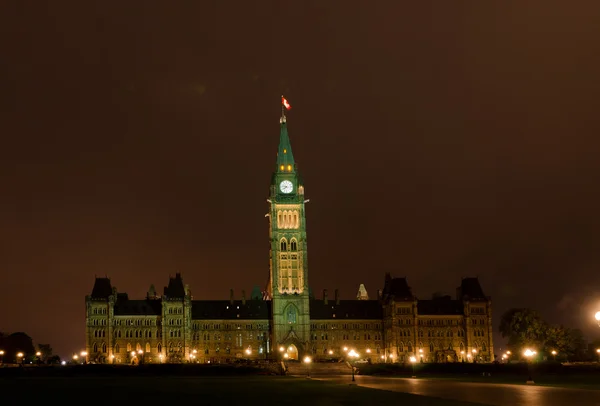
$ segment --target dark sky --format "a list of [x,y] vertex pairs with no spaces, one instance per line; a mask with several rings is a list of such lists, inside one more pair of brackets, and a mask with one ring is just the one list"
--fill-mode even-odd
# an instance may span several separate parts
[[90,293],[96,275],[108,275],[119,290],[141,298],[153,282],[160,290],[175,272],[182,272],[196,299],[223,299],[266,282],[268,275],[268,227],[266,198],[275,161],[279,132],[280,94],[285,94],[294,108],[287,115],[292,146],[306,185],[310,285],[319,298],[322,290],[339,288],[343,298],[353,298],[361,282],[373,297],[387,273],[407,277],[418,297],[429,298],[436,290],[454,294],[462,276],[479,276],[485,292],[493,297],[496,320],[508,307],[534,307],[550,321],[583,328],[590,339],[598,335],[592,312],[600,302],[599,130],[600,6],[597,1],[434,2],[344,1],[184,1],[176,2],[16,1],[0,4],[0,331],[26,331],[38,342],[48,342],[63,356],[84,347],[84,296]]

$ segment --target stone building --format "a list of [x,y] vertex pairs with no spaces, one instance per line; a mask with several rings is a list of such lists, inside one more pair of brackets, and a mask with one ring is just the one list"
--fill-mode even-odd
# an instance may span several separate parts
[[407,362],[412,355],[425,362],[493,361],[491,298],[485,296],[477,278],[463,278],[455,299],[439,295],[428,300],[419,299],[413,295],[406,278],[392,278],[390,274],[385,275],[384,285],[371,300],[364,286],[360,286],[355,300],[341,300],[336,289],[332,299],[324,290],[321,299],[312,298],[308,283],[307,248],[304,186],[295,163],[287,130],[286,116],[282,114],[280,121],[280,138],[275,170],[272,176],[268,204],[270,255],[269,281],[264,292],[254,292],[248,299],[242,291],[241,298],[235,299],[231,290],[229,300],[194,300],[180,273],[171,278],[160,296],[152,285],[145,299],[129,299],[128,295],[117,291],[108,278],[96,278],[91,294],[86,297],[86,350],[90,361],[122,363],[195,362],[231,362],[237,359],[298,359],[306,355],[319,359],[344,358],[353,350],[362,358],[368,358],[373,362]]

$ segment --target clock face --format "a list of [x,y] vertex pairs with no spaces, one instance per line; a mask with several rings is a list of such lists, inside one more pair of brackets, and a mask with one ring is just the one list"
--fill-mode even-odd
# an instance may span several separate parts
[[285,180],[280,183],[280,188],[281,192],[286,193],[291,193],[293,190],[293,186],[292,182],[288,180]]

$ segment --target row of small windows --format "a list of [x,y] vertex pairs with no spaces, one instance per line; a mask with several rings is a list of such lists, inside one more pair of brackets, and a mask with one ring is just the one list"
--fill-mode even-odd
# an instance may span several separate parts
[[[442,342],[435,343],[431,341],[428,346],[429,352],[435,352],[437,347],[440,350],[453,350],[453,343],[451,342],[446,345]],[[397,348],[398,352],[405,352],[411,353],[417,351],[413,351],[413,345],[410,341],[406,343],[406,346],[403,342],[399,342]],[[487,347],[483,341],[482,343],[476,342],[473,347],[476,351],[487,352]],[[463,342],[459,342],[459,350],[462,354],[465,350],[465,346]],[[425,348],[422,342],[419,342],[419,349]]]
[[[223,324],[224,330],[239,330],[243,328],[247,330],[268,330],[269,326],[264,324],[244,324],[246,325],[238,324]],[[207,330],[211,329],[220,330],[221,328],[221,324],[207,324],[193,323],[193,330],[200,330],[202,326],[202,330]]]
[[474,336],[477,337],[484,337],[485,335],[485,331],[480,329],[475,329],[474,332]]
[[131,319],[127,319],[123,320],[119,319],[114,320],[114,325],[117,326],[125,325],[126,326],[154,326],[159,324],[157,320],[153,319],[146,318],[142,319],[137,319],[133,320]]
[[283,237],[280,241],[280,251],[288,251],[288,247],[290,251],[297,251],[297,243],[296,239],[292,238],[288,245],[288,241],[284,238]]
[[[154,333],[150,330],[126,330],[122,332],[121,330],[115,330],[114,334],[115,338],[122,338],[123,336],[126,338],[152,338]],[[159,329],[156,333],[156,338],[160,338],[162,335],[162,333]]]
[[[211,336],[213,341],[221,341],[222,335],[219,333],[214,333],[214,335],[207,333],[202,334],[198,333],[194,333],[193,340],[200,341],[201,336],[203,341],[211,341]],[[267,339],[266,333],[262,332],[256,333],[248,331],[246,334],[246,340],[255,340],[263,341]],[[224,341],[231,341],[234,335],[230,333],[225,333],[223,336]],[[243,333],[236,333],[235,336],[236,341],[241,341],[243,337]]]
[[93,308],[91,313],[94,315],[103,315],[107,314],[107,309],[105,308]]
[[169,308],[167,312],[169,314],[183,314],[183,309],[181,308]]
[[331,328],[332,330],[340,328],[344,330],[348,330],[349,328],[359,330],[359,329],[372,330],[374,329],[378,331],[381,327],[381,325],[377,323],[375,325],[366,323],[365,324],[357,323],[351,323],[353,324],[345,323],[340,324],[332,324],[331,326],[328,324],[311,324],[311,330],[328,330]]
[[283,211],[279,210],[277,213],[277,227],[284,229],[297,229],[299,226],[299,215],[297,210],[289,211]]

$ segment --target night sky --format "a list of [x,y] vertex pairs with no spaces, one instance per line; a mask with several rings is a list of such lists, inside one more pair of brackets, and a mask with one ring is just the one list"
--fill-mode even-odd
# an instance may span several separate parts
[[362,282],[372,297],[383,284],[385,273],[407,277],[417,297],[426,298],[439,291],[453,295],[463,276],[479,276],[485,294],[492,296],[496,327],[502,312],[511,307],[535,307],[549,321],[582,328],[590,340],[600,334],[592,313],[600,304],[600,192],[599,134],[600,8],[598,1],[453,2],[345,1],[54,1],[50,2],[15,0],[0,4],[0,332],[26,331],[37,342],[50,343],[62,357],[84,348],[84,297],[91,292],[95,276],[109,276],[120,291],[142,299],[152,282],[161,293],[170,275],[181,272],[195,299],[228,299],[231,287],[238,298],[258,284],[263,289],[268,279],[268,190],[277,152],[281,93],[293,104],[287,120],[294,153],[306,186],[310,285],[319,299],[323,289],[340,289],[341,298],[353,298]]

